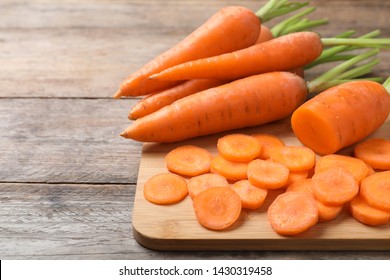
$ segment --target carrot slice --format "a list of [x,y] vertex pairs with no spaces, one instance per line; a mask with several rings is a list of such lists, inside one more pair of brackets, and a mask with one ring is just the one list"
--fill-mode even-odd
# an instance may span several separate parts
[[284,187],[287,183],[289,174],[289,170],[287,167],[280,163],[275,162],[268,160],[255,159],[248,164],[248,173],[247,171],[249,181],[254,185],[261,188],[270,189],[274,189]]
[[370,206],[359,194],[350,203],[350,211],[352,216],[358,221],[362,223],[367,225],[374,226],[384,225],[389,223],[390,217],[390,212],[381,210]]
[[318,222],[318,211],[316,201],[310,194],[303,192],[294,192],[287,192],[280,195],[272,202],[268,210],[267,216],[272,227],[276,232],[282,235],[296,235],[307,230]]
[[213,173],[219,174],[226,178],[228,180],[236,181],[240,180],[247,179],[247,175],[248,163],[244,163],[228,161],[220,155],[214,157],[211,162],[210,171]]
[[[318,210],[318,217],[319,221],[323,222],[325,221],[329,221],[337,217],[338,214],[342,211],[343,207],[342,205],[327,205],[316,199],[317,206]],[[294,191],[301,192],[305,192],[313,196],[314,198],[314,193],[312,187],[312,182],[311,178],[307,178],[309,179],[300,180],[295,182],[291,184],[287,187],[286,192]]]
[[186,180],[180,176],[172,173],[161,173],[153,176],[148,179],[145,183],[143,192],[145,199],[153,203],[165,205],[166,204],[173,204],[179,202],[185,198],[188,193]]
[[292,171],[290,170],[288,178],[287,185],[289,185],[297,181],[299,181],[305,179],[309,177],[309,170],[301,171]]
[[251,136],[257,139],[260,143],[262,147],[261,151],[258,157],[258,158],[263,159],[269,159],[271,154],[271,151],[275,148],[285,146],[285,144],[281,139],[276,136],[269,134],[268,134],[259,133],[251,135]]
[[341,205],[351,200],[358,194],[359,190],[359,185],[355,178],[349,171],[344,168],[340,167],[332,167],[318,173],[315,173],[312,178],[312,186],[314,197],[325,204],[332,205]]
[[390,170],[388,171],[377,172],[370,176],[369,176],[362,180],[360,190],[360,194],[367,202],[370,206],[386,211],[390,211]]
[[355,179],[359,182],[368,175],[369,170],[365,162],[360,159],[349,156],[336,154],[330,154],[320,158],[317,162],[315,168],[315,173],[320,172],[329,168],[338,167],[342,167],[351,172]]
[[193,208],[194,208],[196,217],[200,224],[205,227],[212,230],[223,230],[228,228],[238,220],[242,208],[240,196],[230,187],[213,187],[207,189],[195,196],[193,203]]
[[233,190],[235,190],[239,195],[241,199],[242,203],[242,208],[250,210],[255,210],[259,208],[263,205],[264,202],[268,192],[266,189],[258,188],[251,184],[249,180],[240,180],[232,185]]
[[248,162],[255,158],[260,154],[261,150],[261,146],[259,142],[253,137],[249,135],[241,134],[228,134],[218,139],[217,143],[217,147],[219,154],[229,161],[238,162]]
[[292,171],[302,171],[311,169],[315,164],[316,160],[316,156],[314,152],[309,148],[301,146],[283,146],[273,150],[271,153],[271,160],[284,164],[288,168]]
[[187,176],[195,176],[206,173],[210,171],[210,167],[212,156],[210,152],[206,149],[191,145],[185,145],[176,148],[172,150],[167,154],[165,158],[167,167],[169,171],[182,175]]
[[356,157],[362,160],[375,169],[386,170],[390,170],[390,140],[379,138],[371,138],[373,139],[368,139],[356,145],[354,151]]
[[210,173],[205,173],[207,174],[203,174],[190,178],[187,183],[188,191],[189,194],[192,199],[198,194],[202,191],[211,187],[222,186],[228,186],[229,184],[227,180],[222,176],[218,174]]

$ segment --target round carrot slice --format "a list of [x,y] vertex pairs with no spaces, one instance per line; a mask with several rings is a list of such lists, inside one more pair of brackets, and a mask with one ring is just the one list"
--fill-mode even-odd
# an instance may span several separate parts
[[319,219],[320,222],[323,222],[330,221],[336,218],[341,212],[343,208],[343,205],[329,205],[325,204],[320,201],[316,200],[317,204]]
[[218,155],[212,159],[210,170],[213,173],[219,174],[226,178],[228,180],[236,181],[240,180],[247,179],[247,175],[248,163],[235,162],[229,161],[222,157],[223,156]]
[[265,189],[260,188],[256,187],[249,182],[249,180],[242,180],[233,184],[232,188],[238,193],[241,199],[242,203],[242,208],[250,210],[255,210],[261,207],[263,204],[267,195],[268,191]]
[[363,179],[361,183],[360,191],[360,195],[365,199],[367,203],[373,207],[386,211],[390,211],[390,170],[388,171],[376,172],[376,173]]
[[251,135],[251,136],[257,139],[262,147],[261,151],[258,157],[260,159],[269,159],[271,154],[272,150],[279,147],[285,146],[285,144],[281,139],[276,136],[269,134],[268,134],[259,133]]
[[298,192],[290,191],[292,192],[287,192],[280,195],[273,201],[269,207],[267,215],[272,228],[278,233],[282,235],[296,235],[307,230],[318,222],[318,211],[316,201],[310,194],[303,192]]
[[379,138],[371,138],[373,139],[368,139],[356,145],[354,151],[356,157],[364,161],[370,166],[375,169],[386,170],[390,170],[390,140],[383,139]]
[[281,163],[274,162],[269,160],[255,159],[248,164],[248,170],[247,172],[249,181],[257,187],[268,189],[275,189],[283,187],[287,185],[289,174],[289,169]]
[[381,210],[370,206],[359,194],[350,203],[350,207],[351,215],[358,221],[362,223],[367,225],[374,226],[384,225],[388,223],[390,219],[390,212]]
[[175,173],[186,176],[195,176],[206,173],[210,171],[210,166],[212,158],[211,154],[208,150],[192,145],[185,145],[176,148],[172,150],[166,155],[165,159],[168,170]]
[[329,168],[321,172],[314,174],[312,178],[312,186],[314,197],[325,204],[332,205],[341,205],[351,200],[358,194],[359,190],[359,185],[355,178],[349,171],[344,168],[340,167],[332,167],[334,168]]
[[349,156],[342,155],[336,154],[330,154],[320,158],[317,162],[315,166],[315,173],[320,172],[329,168],[340,167],[344,168],[350,172],[355,178],[359,182],[368,175],[369,169],[366,163],[360,159]]
[[315,165],[316,161],[316,156],[314,152],[309,148],[301,146],[284,146],[272,150],[270,159],[283,164],[292,171],[305,171],[311,169]]
[[151,177],[145,182],[144,187],[143,193],[145,198],[149,201],[156,204],[173,204],[178,202],[184,199],[188,193],[186,180],[178,175],[170,173],[161,173]]
[[237,162],[248,162],[255,158],[260,154],[261,150],[261,146],[259,142],[253,137],[248,135],[242,134],[229,134],[218,139],[217,144],[217,148],[219,153],[226,159],[230,161]]
[[286,187],[286,192],[293,191],[299,191],[308,193],[311,195],[315,195],[313,194],[311,178],[307,178],[305,179],[299,180],[292,183],[288,185],[287,189]]
[[202,191],[211,187],[222,186],[228,186],[229,184],[226,178],[225,179],[222,175],[211,173],[205,173],[207,174],[203,174],[190,178],[187,183],[188,190],[189,194],[192,199],[198,194]]
[[193,205],[197,219],[202,226],[212,230],[223,230],[228,228],[238,220],[242,208],[240,196],[230,187],[212,187],[203,191],[196,196],[193,201]]

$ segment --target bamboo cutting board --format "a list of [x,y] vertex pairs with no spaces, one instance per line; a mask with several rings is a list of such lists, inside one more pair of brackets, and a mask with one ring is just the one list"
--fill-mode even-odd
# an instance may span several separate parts
[[[164,159],[167,152],[180,145],[187,144],[197,145],[205,148],[216,154],[216,139],[228,133],[220,134],[198,138],[174,144],[144,144],[141,159],[133,213],[133,230],[135,239],[142,245],[149,248],[159,250],[390,250],[390,224],[378,227],[372,227],[364,225],[353,219],[348,212],[347,208],[333,221],[319,223],[307,231],[295,237],[286,237],[276,234],[269,225],[266,213],[266,209],[280,191],[275,191],[269,194],[264,205],[257,211],[243,211],[239,219],[229,230],[221,231],[213,231],[203,228],[197,221],[192,206],[192,199],[188,196],[178,204],[166,206],[155,205],[145,200],[143,196],[143,185],[148,178],[159,172],[167,172]],[[266,133],[273,134],[283,139],[286,145],[301,145],[292,133],[288,120],[284,120],[256,128],[244,129],[234,131],[241,133]],[[382,137],[390,139],[390,117],[385,124],[370,137]],[[352,146],[340,152],[344,154],[351,154]]]

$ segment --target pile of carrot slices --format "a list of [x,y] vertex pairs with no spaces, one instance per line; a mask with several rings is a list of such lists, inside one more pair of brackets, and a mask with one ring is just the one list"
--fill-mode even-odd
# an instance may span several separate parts
[[226,135],[218,139],[216,144],[217,152],[216,156],[204,148],[192,145],[182,145],[168,152],[165,158],[167,172],[155,175],[148,179],[144,186],[144,197],[150,202],[163,205],[179,203],[189,195],[197,221],[204,227],[210,230],[227,230],[240,219],[244,219],[240,212],[259,210],[264,204],[269,192],[275,189],[282,190],[265,210],[271,227],[278,234],[290,236],[298,235],[319,223],[334,220],[345,208],[358,221],[365,225],[374,226],[387,225],[390,219],[390,157],[389,140],[373,138],[365,140],[355,146],[355,156],[332,154],[317,156],[311,149],[304,146],[288,146],[279,138],[270,134],[255,134],[251,135],[235,133]]

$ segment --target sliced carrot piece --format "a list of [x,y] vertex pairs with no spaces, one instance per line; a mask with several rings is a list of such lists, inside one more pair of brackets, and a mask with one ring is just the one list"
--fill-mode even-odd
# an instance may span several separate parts
[[261,151],[258,157],[258,158],[263,159],[269,159],[271,154],[271,151],[275,148],[285,146],[285,144],[281,139],[276,136],[269,134],[258,133],[256,134],[252,134],[251,136],[257,139],[262,147]]
[[255,158],[260,154],[261,150],[261,146],[259,142],[253,137],[248,135],[242,134],[229,134],[218,139],[217,143],[217,147],[219,154],[229,161],[240,162],[248,162]]
[[291,184],[286,188],[286,192],[292,191],[296,191],[305,192],[311,194],[313,197],[314,195],[312,188],[312,185],[311,178],[307,178],[305,179],[296,181]]
[[335,154],[329,154],[318,159],[315,168],[315,173],[320,172],[329,168],[338,167],[342,167],[351,172],[355,179],[359,182],[367,176],[369,170],[365,162],[360,159],[355,158],[350,156]]
[[168,170],[175,173],[186,176],[195,176],[206,173],[210,171],[210,166],[212,158],[212,154],[207,150],[203,148],[192,145],[184,145],[176,148],[172,150],[166,155],[165,159]]
[[343,205],[329,205],[325,204],[320,201],[316,200],[317,204],[319,219],[320,222],[323,222],[330,221],[336,218],[341,212],[343,208]]
[[268,192],[266,189],[258,188],[251,184],[249,180],[240,180],[232,185],[233,190],[235,190],[239,195],[241,199],[242,203],[242,208],[250,210],[255,210],[259,208],[263,205],[264,202]]
[[292,192],[287,192],[280,195],[273,201],[268,209],[267,215],[272,228],[278,233],[282,235],[296,235],[307,230],[318,222],[318,211],[316,201],[310,194],[303,192]]
[[153,203],[158,204],[173,204],[179,202],[185,198],[188,193],[186,180],[180,176],[172,173],[161,173],[153,176],[148,179],[145,183],[143,192],[145,199]]
[[[338,214],[342,211],[343,207],[342,205],[336,205],[338,206],[331,205],[327,205],[316,199],[317,206],[318,210],[318,215],[319,221],[323,222],[324,221],[329,221],[337,217]],[[312,182],[311,178],[307,178],[307,179],[297,181],[291,184],[287,187],[286,192],[292,191],[305,192],[313,196],[314,198],[314,193],[312,187]]]
[[390,140],[379,138],[372,138],[364,141],[356,145],[354,151],[355,157],[359,158],[375,169],[386,170],[390,170]]
[[299,181],[305,179],[309,177],[309,170],[301,171],[291,171],[291,169],[289,173],[287,185],[289,185],[297,181]]
[[274,161],[281,163],[288,167],[292,171],[303,171],[311,169],[315,165],[316,161],[316,156],[314,152],[309,148],[302,146],[283,146],[272,150],[270,158]]
[[228,161],[220,155],[218,155],[212,159],[211,164],[210,171],[213,173],[219,174],[226,178],[227,180],[236,181],[240,180],[247,179],[247,175],[248,163],[244,163]]
[[238,220],[242,208],[240,196],[230,187],[212,187],[203,191],[196,196],[193,201],[193,205],[197,219],[202,226],[212,230],[223,230],[228,228]]
[[374,226],[384,225],[389,223],[390,217],[390,212],[381,210],[370,206],[359,194],[350,203],[350,211],[352,216],[358,221],[362,223],[367,225]]
[[369,176],[362,180],[360,190],[360,194],[367,202],[370,206],[386,211],[390,211],[390,170],[388,171],[377,172],[370,176]]
[[255,159],[248,164],[248,178],[251,183],[257,187],[268,189],[273,189],[280,188],[286,186],[288,179],[289,173],[289,169],[281,163],[274,162],[269,160]]
[[332,205],[341,205],[351,200],[358,194],[359,190],[359,185],[355,178],[349,171],[344,168],[340,167],[332,167],[318,173],[315,173],[312,178],[312,187],[315,198],[325,204]]
[[203,174],[190,178],[187,183],[188,191],[189,194],[192,199],[198,194],[202,191],[211,187],[222,186],[228,186],[229,184],[227,180],[222,176],[218,174],[210,173],[205,173],[207,174]]

